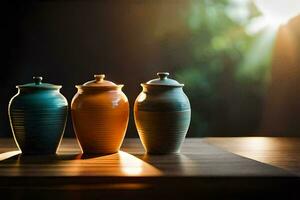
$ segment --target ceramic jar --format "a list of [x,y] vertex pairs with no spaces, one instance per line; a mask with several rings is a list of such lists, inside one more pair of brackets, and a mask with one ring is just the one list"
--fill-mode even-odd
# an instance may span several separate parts
[[146,83],[142,83],[141,85],[143,89],[137,98],[134,105],[134,117],[136,126],[143,145],[147,153],[154,154],[159,154],[178,153],[187,133],[189,127],[191,116],[191,112],[189,100],[183,91],[183,84],[179,84],[177,81],[168,78],[169,73],[165,72],[159,72],[157,74],[159,78],[151,80]]
[[93,154],[108,154],[117,152],[119,150],[124,138],[128,123],[129,115],[129,105],[127,97],[122,91],[123,85],[116,85],[115,83],[105,80],[104,81],[105,75],[94,75],[95,79],[84,84],[75,86],[79,90],[72,100],[71,111],[74,129],[82,149],[84,153]]
[[11,128],[16,142],[23,154],[55,154],[63,135],[67,118],[68,106],[67,100],[65,98],[59,91],[62,86],[45,83],[42,83],[42,77],[33,77],[34,83],[16,86],[18,89],[18,93],[10,100],[8,109]]

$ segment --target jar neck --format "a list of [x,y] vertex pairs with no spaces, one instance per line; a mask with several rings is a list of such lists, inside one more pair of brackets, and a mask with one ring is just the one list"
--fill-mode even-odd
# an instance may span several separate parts
[[180,92],[182,91],[182,87],[167,86],[163,86],[149,85],[142,85],[143,89],[143,92],[146,93],[151,93],[155,94],[157,93],[174,92]]
[[61,90],[59,89],[55,89],[51,88],[53,89],[48,88],[50,89],[42,88],[18,88],[18,92],[23,94],[36,93],[49,93],[58,92]]

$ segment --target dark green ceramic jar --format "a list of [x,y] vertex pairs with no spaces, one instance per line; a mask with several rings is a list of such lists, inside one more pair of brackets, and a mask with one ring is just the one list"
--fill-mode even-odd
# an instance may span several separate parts
[[18,89],[18,93],[10,100],[8,109],[11,128],[16,142],[23,154],[55,154],[63,135],[67,118],[68,106],[67,100],[65,98],[59,91],[61,86],[52,84],[42,83],[42,77],[34,77],[34,83],[16,86]]
[[143,145],[147,153],[154,154],[159,154],[178,153],[187,133],[189,127],[191,116],[191,110],[189,101],[182,89],[184,85],[180,84],[176,81],[168,78],[169,73],[165,72],[160,72],[156,74],[160,77],[141,84],[143,89],[135,101],[134,112],[135,123]]

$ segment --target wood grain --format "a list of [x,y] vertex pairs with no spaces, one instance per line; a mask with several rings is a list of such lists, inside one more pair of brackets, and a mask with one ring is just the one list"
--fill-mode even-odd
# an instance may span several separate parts
[[214,145],[236,154],[252,159],[271,165],[281,168],[296,174],[300,175],[300,138],[296,138],[272,137],[240,137],[236,138],[208,138],[204,141]]
[[[223,138],[207,138],[203,139],[186,139],[180,154],[166,155],[145,155],[141,142],[137,139],[126,139],[119,153],[108,155],[83,155],[75,139],[64,139],[56,156],[24,156],[19,154],[13,141],[8,139],[0,139],[0,191],[17,198],[22,197],[40,197],[58,195],[64,198],[71,198],[76,199],[101,197],[111,199],[120,198],[125,199],[148,199],[168,197],[175,199],[180,199],[192,195],[200,197],[226,198],[265,197],[272,195],[286,197],[286,193],[292,197],[297,196],[295,187],[300,184],[299,176],[294,173],[294,163],[284,162],[285,168],[278,167],[272,162],[273,166],[260,162],[234,154],[221,148],[234,142],[236,150],[247,152],[248,145],[238,147],[239,139],[234,140]],[[286,148],[275,151],[275,158],[280,159],[279,152],[283,155],[285,150],[299,152],[297,147],[288,147],[292,145],[298,145],[298,142],[289,142],[289,139],[277,140],[270,139],[270,144],[276,141]],[[265,157],[272,157],[272,153],[268,151]],[[246,139],[242,138],[240,142],[244,143]],[[298,164],[300,159],[295,158]],[[263,155],[263,151],[259,154]]]
[[56,156],[25,156],[16,154],[13,141],[4,140],[7,146],[0,149],[1,152],[0,157],[1,162],[0,167],[1,167],[0,176],[132,176],[130,175],[139,176],[200,176],[289,176],[289,173],[271,166],[267,165],[238,156],[205,143],[203,139],[187,139],[183,146],[181,154],[165,155],[145,155],[139,139],[128,139],[125,141],[121,152],[109,155],[82,155],[77,142],[72,139],[64,139]]

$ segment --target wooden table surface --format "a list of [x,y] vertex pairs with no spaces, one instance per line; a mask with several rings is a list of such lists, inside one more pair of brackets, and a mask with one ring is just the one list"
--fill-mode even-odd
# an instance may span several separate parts
[[180,199],[191,195],[201,197],[253,198],[273,195],[297,199],[298,195],[296,188],[300,188],[300,138],[242,137],[238,138],[187,138],[180,154],[168,155],[145,155],[139,139],[125,139],[124,143],[120,152],[112,155],[82,155],[76,139],[63,139],[57,155],[49,156],[22,156],[11,139],[0,139],[0,192],[15,199],[26,197],[46,197],[82,199],[94,197],[105,199],[137,199],[141,198],[145,199],[162,198],[170,197],[174,199]]

